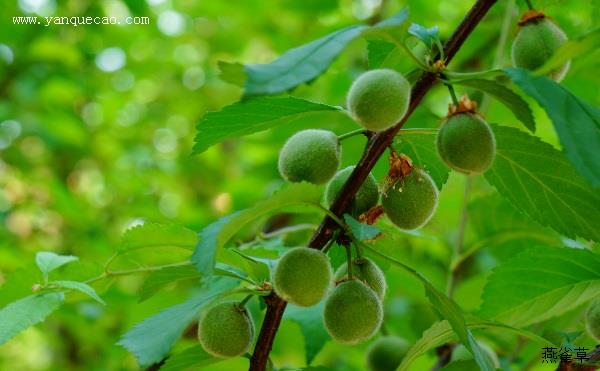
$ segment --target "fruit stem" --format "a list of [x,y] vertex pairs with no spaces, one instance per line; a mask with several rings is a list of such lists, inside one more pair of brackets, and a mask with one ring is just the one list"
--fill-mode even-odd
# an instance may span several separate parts
[[323,248],[322,251],[326,254],[333,245],[333,244],[337,239],[337,235],[339,234],[339,230],[337,231],[336,231],[332,237]]
[[453,104],[458,107],[459,103],[454,89],[452,84],[448,82],[444,82],[444,85],[448,88]]
[[247,295],[242,301],[240,301],[239,305],[240,307],[244,307],[249,300],[255,295],[252,294]]
[[346,248],[347,261],[347,270],[348,280],[352,280],[353,279],[352,264],[352,256],[351,247],[352,246],[348,245],[344,247]]
[[348,138],[358,135],[365,134],[366,132],[366,130],[362,129],[358,129],[338,136],[338,141],[341,141]]
[[534,10],[533,6],[532,5],[531,0],[525,0],[526,3],[529,9],[530,10]]

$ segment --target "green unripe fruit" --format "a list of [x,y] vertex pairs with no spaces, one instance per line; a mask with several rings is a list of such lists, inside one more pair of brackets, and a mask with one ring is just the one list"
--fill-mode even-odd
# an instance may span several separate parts
[[326,182],[334,175],[340,164],[340,148],[338,137],[331,131],[312,129],[301,131],[290,137],[283,147],[279,155],[278,167],[280,173],[283,178],[291,182],[299,182],[304,181],[316,184],[321,184]]
[[432,179],[423,169],[413,168],[409,175],[399,180],[382,195],[382,204],[385,212],[390,220],[397,226],[402,229],[410,230],[418,228],[426,224],[434,214],[438,203],[438,191]]
[[311,306],[317,304],[325,296],[332,284],[332,269],[328,257],[321,251],[305,247],[298,247],[289,250],[281,257],[272,274],[272,281],[275,292],[283,299],[288,302],[305,307]]
[[[375,177],[370,173],[361,186],[352,201],[349,207],[349,211],[353,216],[357,216],[365,212],[378,203],[379,197],[379,189]],[[329,208],[332,205],[341,189],[351,174],[355,166],[350,166],[338,171],[328,184],[325,191],[325,202]]]
[[382,131],[392,126],[399,121],[404,116],[408,109],[410,98],[410,84],[400,73],[390,69],[376,69],[364,73],[355,80],[350,89],[347,98],[347,105],[350,112],[354,119],[366,129],[373,131]]
[[[465,361],[473,359],[473,355],[468,351],[464,345],[460,344],[455,347],[452,353],[451,361]],[[497,355],[491,347],[485,343],[477,341],[478,344],[483,351],[490,359],[495,369],[501,368],[499,360]]]
[[593,301],[587,310],[585,315],[586,325],[588,331],[590,335],[598,341],[600,341],[600,299],[595,299],[597,300]]
[[[542,18],[537,18],[529,20],[522,24],[512,46],[512,60],[513,66],[530,70],[535,70],[540,67],[551,58],[558,48],[562,46],[567,40],[566,34],[552,21],[542,16]],[[547,76],[557,81],[562,80],[569,69],[570,61],[569,61],[549,73]]]
[[380,327],[383,317],[383,310],[382,305],[376,293],[361,281],[355,280],[343,282],[336,287],[328,297],[325,303],[324,314],[324,322],[326,329],[332,338],[339,342],[347,344],[355,344],[368,339],[374,335]]
[[217,305],[208,310],[199,321],[198,334],[199,341],[205,351],[214,356],[223,358],[240,356],[248,351],[253,341],[254,333],[254,324],[247,310],[235,302],[225,302]]
[[[381,301],[384,298],[387,287],[385,276],[381,269],[371,260],[364,257],[353,260],[352,269],[353,277],[362,281],[375,291]],[[338,268],[335,274],[335,281],[341,281],[347,277],[348,269],[348,264],[346,262]]]
[[368,348],[366,357],[368,371],[395,371],[408,351],[410,346],[404,339],[396,336],[386,336],[378,339]]
[[479,174],[485,172],[492,164],[495,157],[496,149],[496,144],[494,135],[490,127],[482,118],[477,115],[469,113],[460,113],[448,117],[442,125],[437,136],[437,147],[439,155],[449,167],[457,171],[467,174]]

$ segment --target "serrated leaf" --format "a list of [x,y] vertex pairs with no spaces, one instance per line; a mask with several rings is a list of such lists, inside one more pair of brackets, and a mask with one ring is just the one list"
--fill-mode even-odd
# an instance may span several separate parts
[[201,275],[193,265],[184,265],[182,266],[178,266],[166,267],[151,273],[147,276],[139,291],[139,296],[140,294],[139,303],[150,298],[170,284],[186,280],[194,280],[198,281],[201,279]]
[[341,111],[341,108],[289,96],[287,97],[260,97],[226,106],[220,111],[206,113],[196,126],[197,132],[194,141],[193,155],[201,153],[211,146],[228,138],[239,137],[272,128],[276,126],[289,123],[306,115],[321,112],[328,112]]
[[38,252],[36,255],[36,263],[40,270],[43,274],[47,281],[48,273],[68,263],[73,261],[78,260],[78,257],[69,255],[60,255],[50,252]]
[[64,280],[60,280],[56,281],[52,281],[48,283],[55,285],[59,287],[78,291],[83,293],[87,295],[101,304],[104,305],[106,304],[98,295],[94,289],[86,283],[74,281]]
[[408,33],[412,35],[418,39],[426,45],[430,50],[439,40],[439,26],[434,26],[430,28],[425,28],[424,26],[414,23],[409,26]]
[[[456,335],[447,320],[443,320],[435,323],[428,329],[424,331],[420,338],[414,344],[403,359],[397,370],[400,371],[411,370],[410,366],[416,359],[430,350],[455,339]],[[467,323],[467,327],[472,330],[487,329],[498,329],[507,331],[527,338],[546,346],[557,346],[545,339],[531,332],[499,323],[477,319],[470,319]]]
[[545,74],[561,66],[571,60],[587,54],[599,48],[600,46],[600,29],[595,29],[575,39],[569,40],[559,48],[545,64],[536,71],[536,73]]
[[522,327],[560,315],[590,300],[600,292],[600,256],[587,250],[543,246],[528,249],[517,257],[494,269],[483,292],[483,302],[480,313],[484,317],[494,319],[510,325]]
[[184,350],[169,357],[166,361],[160,368],[161,371],[184,371],[193,369],[197,370],[201,367],[207,366],[223,360],[224,359],[216,358],[205,352],[200,345],[195,345]]
[[219,278],[214,280],[210,285],[185,302],[171,307],[145,319],[123,335],[117,344],[122,346],[135,355],[139,363],[142,367],[150,365],[159,361],[167,354],[173,345],[196,316],[201,308],[221,293],[231,289],[239,284],[236,280]]
[[600,241],[600,196],[575,170],[562,153],[538,138],[514,128],[496,125],[492,125],[495,134],[497,145],[496,157],[492,166],[485,174],[486,179],[506,198],[517,208],[541,224],[549,227],[571,238],[580,237]]
[[364,241],[372,239],[382,233],[377,227],[370,225],[361,223],[354,218],[348,214],[343,214],[344,220],[350,229],[355,238],[361,241]]
[[537,102],[546,112],[552,121],[567,157],[577,170],[595,186],[600,186],[600,141],[600,109],[596,108],[581,100],[563,86],[544,76],[537,76],[523,69],[505,68],[504,70],[515,84],[519,86],[524,92],[534,98]]
[[20,332],[31,326],[43,321],[46,317],[58,308],[64,302],[64,295],[61,291],[36,295],[32,295],[11,303],[0,310],[0,345],[6,342]]
[[321,301],[320,303],[311,307],[304,308],[289,304],[286,311],[284,314],[284,318],[295,322],[299,325],[304,338],[306,360],[306,364],[309,365],[324,346],[330,339],[330,337],[324,327],[322,319],[324,305],[324,301]]
[[395,140],[393,145],[398,152],[406,155],[412,160],[414,164],[428,172],[434,181],[440,191],[448,179],[449,173],[449,169],[442,161],[438,154],[435,139],[436,141],[437,130],[432,129],[430,130],[424,130],[418,133],[404,132],[400,131],[399,135]]
[[244,97],[275,94],[287,91],[299,85],[313,80],[326,71],[335,58],[341,53],[350,42],[367,31],[381,31],[390,32],[392,28],[400,25],[408,18],[405,10],[373,26],[356,25],[343,28],[311,42],[289,50],[272,62],[267,64],[261,64],[245,65],[245,71],[248,77],[245,86]]
[[287,186],[270,197],[266,200],[259,202],[253,207],[246,209],[224,217],[206,227],[200,234],[200,238],[191,259],[197,270],[207,277],[211,275],[215,262],[216,252],[222,247],[244,226],[257,218],[265,215],[275,210],[296,205],[305,205],[309,204],[318,205],[320,200],[322,191],[321,187],[306,183],[295,183]]
[[177,247],[187,249],[193,249],[197,241],[197,236],[195,232],[182,226],[174,224],[145,223],[126,230],[122,238],[119,252],[125,252],[144,248],[161,247]]
[[465,80],[452,81],[453,83],[477,89],[489,94],[494,97],[500,102],[510,109],[517,119],[522,122],[527,129],[532,132],[535,132],[535,122],[532,111],[526,101],[521,98],[521,97],[511,90],[493,80],[477,79],[469,79]]

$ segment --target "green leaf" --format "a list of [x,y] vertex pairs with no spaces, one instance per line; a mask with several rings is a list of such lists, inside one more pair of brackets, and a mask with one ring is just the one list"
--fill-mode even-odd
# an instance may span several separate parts
[[562,153],[538,138],[514,128],[492,125],[495,134],[497,145],[496,157],[492,166],[485,174],[486,179],[506,198],[517,208],[541,224],[549,227],[571,238],[579,237],[600,241],[600,195],[588,185],[565,158]]
[[395,44],[387,41],[375,39],[376,40],[368,40],[367,48],[368,58],[368,64],[370,69],[385,68],[392,68],[398,65],[400,61],[404,57]]
[[192,250],[197,242],[197,236],[195,232],[179,225],[173,224],[145,223],[128,229],[124,234],[119,249],[120,253],[144,248],[161,247],[176,247]]
[[561,66],[571,60],[587,54],[600,48],[600,29],[595,29],[575,39],[570,40],[563,44],[541,68],[535,72],[543,75]]
[[495,269],[490,277],[482,295],[483,302],[480,313],[484,317],[494,319],[515,326],[525,326],[557,316],[577,307],[597,296],[600,291],[600,255],[582,249],[545,247],[529,248],[520,255]]
[[433,129],[425,129],[416,133],[410,132],[410,129],[406,131],[400,131],[399,135],[395,140],[393,146],[398,152],[407,155],[413,162],[413,164],[427,171],[434,181],[440,191],[448,179],[449,173],[449,169],[442,161],[438,154],[435,139],[436,141],[437,130]]
[[442,368],[440,371],[479,371],[479,367],[478,367],[477,363],[472,360],[462,360],[458,361],[452,362]]
[[514,92],[511,90],[493,80],[475,79],[463,80],[453,81],[453,83],[474,88],[482,91],[494,97],[512,111],[516,118],[520,120],[529,131],[535,132],[535,121],[531,110],[527,102]]
[[[409,370],[412,363],[419,357],[424,354],[429,350],[437,347],[443,344],[456,339],[456,335],[448,321],[444,320],[435,323],[428,329],[424,331],[420,339],[415,342],[406,355],[397,370],[402,371]],[[557,346],[545,339],[531,332],[505,325],[500,323],[473,318],[467,322],[467,327],[472,330],[487,329],[498,329],[507,331],[527,338],[537,342],[542,345],[547,346]]]
[[275,94],[287,91],[301,84],[314,80],[326,70],[333,61],[345,48],[350,42],[367,31],[384,31],[389,32],[393,28],[401,25],[406,20],[408,13],[404,10],[392,17],[373,26],[357,25],[347,27],[336,31],[309,43],[289,50],[271,63],[265,64],[245,65],[245,71],[248,77],[245,84],[244,97]]
[[197,125],[193,154],[200,154],[211,146],[228,138],[239,137],[272,128],[276,126],[289,123],[308,114],[331,111],[341,111],[341,108],[313,102],[289,96],[287,97],[262,97],[232,104],[219,111],[206,113]]
[[87,295],[101,304],[105,305],[106,303],[101,299],[93,288],[87,284],[82,282],[63,280],[56,281],[52,281],[48,283],[55,285],[59,287],[78,291],[83,293]]
[[348,214],[344,214],[344,219],[346,223],[350,229],[355,238],[361,241],[364,241],[372,239],[382,233],[377,227],[370,225],[361,223],[354,218]]
[[199,281],[201,278],[201,274],[191,265],[185,265],[179,266],[166,267],[151,273],[148,276],[143,283],[138,294],[140,295],[139,302],[145,301],[150,298],[170,284],[186,280],[194,280]]
[[600,141],[600,109],[596,108],[581,100],[563,86],[544,76],[536,76],[526,70],[510,68],[503,69],[515,84],[519,86],[522,90],[536,100],[540,106],[544,109],[552,121],[567,157],[579,172],[595,186],[600,186]]
[[245,73],[243,64],[237,63],[230,63],[222,61],[218,61],[218,66],[221,72],[220,78],[225,81],[238,86],[243,87],[247,78]]
[[434,26],[430,28],[425,28],[424,26],[414,23],[409,26],[408,33],[412,35],[418,39],[426,45],[430,50],[439,40],[439,26]]
[[423,275],[407,265],[395,259],[390,257],[367,245],[362,242],[353,239],[353,242],[360,245],[366,250],[387,260],[409,273],[422,282],[425,288],[426,295],[434,308],[439,312],[442,317],[446,319],[461,342],[473,355],[476,362],[483,371],[489,371],[494,370],[492,362],[481,348],[468,327],[461,308],[449,297],[434,287]]
[[160,368],[161,371],[184,371],[192,369],[198,370],[201,367],[207,366],[222,361],[222,359],[216,358],[205,352],[200,345],[195,345],[184,350],[169,357],[164,364]]
[[78,257],[69,255],[58,255],[54,253],[50,252],[38,252],[36,255],[36,263],[43,275],[46,281],[50,271],[54,270],[68,263],[73,261],[78,260]]
[[305,308],[289,304],[284,314],[284,318],[295,322],[299,325],[304,338],[306,360],[306,364],[309,365],[324,346],[330,339],[330,337],[324,327],[322,319],[324,305],[324,301],[322,301],[317,305]]
[[46,317],[59,307],[64,302],[64,295],[61,291],[29,296],[9,304],[0,310],[0,345],[6,342],[20,332],[31,326],[43,321]]
[[159,361],[167,354],[173,345],[196,316],[201,308],[221,293],[231,289],[239,284],[236,280],[219,278],[215,280],[206,288],[184,303],[173,306],[143,320],[122,336],[117,344],[122,346],[135,355],[139,363],[142,367],[150,365]]
[[289,185],[277,192],[267,200],[257,203],[254,207],[246,209],[224,217],[206,227],[200,234],[200,238],[191,259],[197,270],[207,277],[211,276],[215,263],[216,252],[222,247],[244,226],[257,218],[265,215],[275,210],[295,205],[319,205],[322,191],[321,187],[305,183],[295,183]]

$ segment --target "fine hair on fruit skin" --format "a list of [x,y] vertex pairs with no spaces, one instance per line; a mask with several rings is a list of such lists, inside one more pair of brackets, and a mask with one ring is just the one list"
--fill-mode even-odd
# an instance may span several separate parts
[[410,230],[421,227],[427,223],[434,214],[438,203],[438,191],[434,182],[427,172],[419,168],[413,168],[408,175],[395,181],[391,186],[384,190],[382,197],[382,204],[385,212],[391,222],[401,229]]
[[496,144],[495,137],[491,128],[479,115],[469,112],[455,113],[446,118],[438,132],[436,140],[438,153],[444,162],[453,170],[469,175],[481,174],[490,168],[495,157],[496,151]]
[[[365,212],[377,204],[379,200],[379,188],[376,179],[370,172],[369,175],[365,180],[350,203],[349,210],[353,216],[357,216]],[[353,166],[349,166],[337,172],[327,185],[325,192],[325,202],[328,207],[332,205],[339,193],[342,187],[350,176],[355,167]]]
[[198,338],[201,345],[206,352],[216,357],[222,358],[226,358],[239,356],[245,353],[250,349],[254,336],[254,323],[246,308],[235,302],[223,302],[212,307],[201,317],[198,327]]
[[334,175],[339,167],[341,154],[341,149],[338,138],[333,132],[319,129],[308,129],[296,133],[287,140],[280,152],[278,162],[278,168],[281,175],[285,180],[292,182],[300,182],[304,181],[315,184],[323,184],[330,180]]
[[338,342],[346,344],[357,344],[370,338],[377,332],[383,319],[383,310],[382,305],[375,291],[359,280],[350,280],[341,283],[332,291],[325,302],[324,315],[324,321],[325,327],[332,338]]
[[[380,268],[371,260],[365,257],[362,257],[352,260],[352,271],[354,278],[361,280],[376,292],[380,300],[384,299],[387,288],[387,285],[384,274]],[[347,278],[348,270],[348,263],[346,262],[337,269],[335,275],[335,281],[339,282]]]
[[600,298],[593,300],[586,311],[585,316],[586,327],[588,332],[595,340],[600,342]]
[[313,306],[322,300],[330,289],[332,285],[332,280],[333,274],[329,259],[322,251],[305,247],[296,247],[285,252],[281,257],[272,273],[271,278],[275,292],[283,299],[288,302],[299,306],[306,307]]
[[398,367],[407,353],[410,347],[409,343],[405,340],[397,336],[383,336],[374,341],[369,347],[366,354],[366,359],[367,369],[370,371],[395,371]]
[[389,128],[401,120],[408,110],[410,99],[410,84],[402,74],[396,71],[389,69],[375,69],[364,73],[357,78],[353,83],[347,95],[347,107],[352,117],[364,128],[375,132],[384,130]]
[[[530,70],[535,70],[545,64],[568,39],[566,35],[560,27],[551,19],[536,11],[529,11],[524,14],[519,23],[519,29],[512,45],[511,56],[513,66]],[[558,82],[562,80],[568,71],[570,64],[569,60],[562,65],[553,70],[548,73],[548,77]]]

